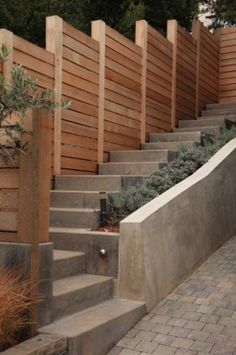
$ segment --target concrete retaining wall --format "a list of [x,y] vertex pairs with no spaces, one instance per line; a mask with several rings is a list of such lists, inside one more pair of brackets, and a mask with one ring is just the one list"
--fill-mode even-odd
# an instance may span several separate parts
[[206,164],[194,174],[144,206],[129,216],[121,222],[119,265],[119,296],[146,302],[147,310],[151,309],[193,271],[193,269],[224,243],[236,234],[236,138],[224,147]]

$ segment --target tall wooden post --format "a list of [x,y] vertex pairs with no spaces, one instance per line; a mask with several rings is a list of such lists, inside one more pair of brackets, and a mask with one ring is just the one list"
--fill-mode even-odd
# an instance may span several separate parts
[[178,28],[178,24],[176,20],[169,20],[167,23],[167,38],[173,45],[173,57],[172,78],[172,100],[171,121],[171,125],[172,129],[175,128],[176,124],[176,78],[177,58],[177,40]]
[[98,155],[97,159],[98,163],[103,163],[104,159],[104,112],[105,90],[105,33],[106,25],[102,20],[92,21],[92,38],[99,42],[99,86],[98,109]]
[[148,25],[147,21],[143,20],[136,22],[136,33],[135,40],[136,44],[142,48],[142,72],[141,93],[141,134],[140,141],[141,139],[141,144],[145,143],[146,139],[146,98],[147,76],[147,52],[148,30]]
[[196,39],[197,43],[197,59],[196,78],[196,117],[200,116],[199,115],[200,110],[199,103],[199,85],[200,67],[200,62],[201,44],[201,23],[199,20],[195,20],[193,21],[192,30],[192,34],[195,39]]
[[[62,97],[62,58],[63,36],[63,21],[60,17],[56,16],[46,17],[46,49],[50,52],[54,54],[55,57],[54,66],[55,64],[54,77],[55,101],[61,101]],[[53,165],[54,169],[54,175],[61,175],[61,142],[62,120],[62,109],[57,109],[54,114],[54,161]]]
[[45,109],[37,109],[32,112],[30,109],[24,121],[24,128],[28,131],[32,131],[32,136],[26,133],[22,138],[23,143],[29,140],[29,151],[25,153],[20,153],[19,184],[18,234],[18,242],[31,243],[36,239],[42,243],[48,242],[49,217],[50,197],[51,162],[51,140],[52,116],[50,112]]
[[0,32],[0,47],[2,47],[2,45],[5,45],[9,51],[9,54],[7,60],[4,61],[2,65],[3,65],[3,74],[7,81],[11,79],[11,71],[13,63],[13,33],[5,29],[1,29]]
[[25,153],[20,153],[19,184],[18,221],[18,242],[25,243],[31,245],[31,270],[30,274],[31,288],[31,298],[32,304],[31,313],[32,323],[31,334],[35,336],[37,328],[37,320],[38,318],[37,311],[39,276],[39,243],[48,243],[49,237],[49,218],[50,196],[51,160],[51,143],[52,115],[47,109],[37,109],[32,112],[30,109],[24,123],[24,129],[31,130],[32,134],[23,134],[22,138],[22,142],[29,141],[29,150]]

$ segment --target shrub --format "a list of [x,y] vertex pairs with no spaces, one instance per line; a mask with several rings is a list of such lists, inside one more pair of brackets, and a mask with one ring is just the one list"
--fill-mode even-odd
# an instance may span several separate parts
[[0,285],[0,352],[24,340],[28,337],[31,323],[30,318],[30,314],[32,305],[31,298],[31,289],[29,281],[22,280],[20,276],[13,270],[5,270],[1,272]]
[[144,178],[142,182],[134,187],[116,194],[111,194],[109,197],[109,223],[115,224],[157,196],[163,193],[192,174],[202,166],[221,148],[232,139],[236,137],[236,128],[229,129],[224,129],[218,137],[209,139],[209,140],[205,146],[200,146],[188,147],[184,145],[180,145],[178,151],[178,156],[175,160],[168,163],[162,168],[148,177]]

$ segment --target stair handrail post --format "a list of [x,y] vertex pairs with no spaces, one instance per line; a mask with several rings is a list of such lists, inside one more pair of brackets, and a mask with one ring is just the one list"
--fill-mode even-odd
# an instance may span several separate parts
[[[61,102],[62,98],[62,61],[63,39],[63,20],[58,16],[51,16],[46,18],[46,50],[54,54],[54,78],[55,102]],[[54,142],[53,167],[54,175],[61,175],[61,160],[62,122],[62,109],[60,108],[55,111],[54,116]]]
[[97,21],[92,21],[91,26],[92,38],[99,43],[99,82],[98,105],[98,124],[97,147],[97,160],[98,164],[104,163],[104,126],[105,104],[105,68],[106,46],[106,25],[104,21],[100,20],[95,20]]
[[140,138],[141,144],[145,143],[146,141],[146,105],[147,77],[147,52],[148,30],[148,22],[145,20],[141,20],[136,22],[135,38],[135,43],[142,48],[142,69],[141,90],[141,107],[140,128]]
[[171,127],[172,129],[176,127],[176,78],[177,58],[177,43],[178,37],[177,39],[178,29],[178,22],[175,20],[168,20],[167,23],[167,38],[173,45],[173,56],[172,77],[172,99],[171,120]]

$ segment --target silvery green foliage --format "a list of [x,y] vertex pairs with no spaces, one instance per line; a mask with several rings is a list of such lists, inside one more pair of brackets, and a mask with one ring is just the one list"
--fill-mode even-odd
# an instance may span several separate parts
[[195,146],[190,148],[180,144],[178,151],[178,156],[176,160],[170,162],[159,170],[148,177],[144,178],[142,182],[134,187],[128,189],[117,194],[110,195],[109,202],[109,222],[113,223],[117,223],[124,218],[157,196],[163,193],[192,174],[202,166],[221,148],[232,139],[236,137],[236,128],[229,129],[224,129],[218,138],[211,138],[205,146]]
[[[39,92],[37,85],[37,79],[34,78],[28,75],[26,70],[20,65],[13,65],[11,72],[11,77],[9,81],[7,81],[3,74],[0,74],[0,138],[4,138],[3,143],[0,143],[0,151],[1,157],[13,159],[17,151],[26,151],[27,147],[27,143],[23,144],[21,142],[21,135],[24,131],[24,120],[26,112],[29,109],[39,108],[44,107],[53,110],[59,108],[66,108],[70,103],[66,101],[56,102],[54,98],[55,94],[53,90],[44,90]],[[7,47],[3,45],[0,50],[0,61],[5,62],[9,54]],[[12,124],[11,117],[13,113],[18,115],[19,119],[16,123]]]

